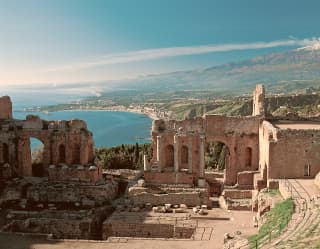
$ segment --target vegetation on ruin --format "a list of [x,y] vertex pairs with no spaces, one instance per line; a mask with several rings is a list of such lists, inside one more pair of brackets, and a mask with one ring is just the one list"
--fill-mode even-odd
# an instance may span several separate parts
[[149,161],[152,156],[152,148],[151,144],[140,144],[136,143],[135,145],[127,145],[121,144],[123,145],[108,148],[104,147],[96,148],[95,152],[98,159],[102,165],[106,169],[143,169],[143,155],[147,155]]
[[290,198],[276,204],[275,207],[265,214],[265,221],[259,230],[258,234],[249,237],[248,239],[250,246],[249,248],[255,248],[256,244],[260,245],[268,242],[272,239],[278,236],[281,232],[287,225],[292,215],[294,206],[293,200]]
[[226,145],[225,144],[221,142],[216,141],[214,142],[208,143],[206,150],[205,161],[205,165],[206,169],[213,170],[221,171],[221,170],[225,169],[225,159],[227,152],[228,154],[228,149]]

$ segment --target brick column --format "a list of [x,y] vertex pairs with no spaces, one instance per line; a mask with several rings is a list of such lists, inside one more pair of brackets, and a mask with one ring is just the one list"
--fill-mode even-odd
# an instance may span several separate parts
[[174,171],[177,172],[179,171],[179,146],[178,135],[175,135],[174,138]]
[[161,172],[161,136],[157,136],[157,157],[158,171]]
[[205,143],[205,137],[202,135],[200,135],[200,158],[199,173],[198,186],[200,187],[204,187],[205,185],[204,175],[205,161],[205,153],[204,149]]
[[188,172],[191,173],[193,172],[192,166],[193,168],[192,157],[192,137],[189,137],[188,140]]
[[147,155],[143,155],[143,159],[144,171],[149,171],[149,163],[147,157]]

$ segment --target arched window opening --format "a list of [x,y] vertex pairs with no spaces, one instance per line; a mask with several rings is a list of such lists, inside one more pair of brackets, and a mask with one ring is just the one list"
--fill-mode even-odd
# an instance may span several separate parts
[[184,164],[188,164],[188,155],[189,157],[188,152],[188,147],[186,146],[182,146],[181,149],[181,163]]
[[43,159],[44,145],[39,139],[31,137],[30,140],[30,146],[32,171],[32,175],[36,177],[42,177],[44,173],[43,164]]
[[173,168],[174,166],[174,149],[173,145],[167,145],[165,148],[165,167],[168,168]]
[[248,147],[245,149],[245,165],[246,167],[251,168],[252,164],[252,148]]
[[61,163],[65,163],[66,161],[65,145],[61,144],[59,147],[59,158],[58,162]]
[[80,164],[80,145],[76,144],[73,149],[73,164]]
[[304,176],[310,176],[310,164],[308,164],[304,166]]
[[7,144],[5,143],[3,143],[2,146],[2,150],[3,162],[5,163],[9,163],[9,148]]

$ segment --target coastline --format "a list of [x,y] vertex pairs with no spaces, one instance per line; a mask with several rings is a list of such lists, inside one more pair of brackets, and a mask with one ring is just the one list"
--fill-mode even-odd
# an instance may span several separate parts
[[30,109],[22,110],[18,110],[18,112],[38,112],[47,113],[45,114],[61,111],[97,111],[116,112],[126,112],[131,113],[142,114],[148,117],[153,120],[155,120],[160,119],[154,110],[148,109],[150,110],[144,111],[138,108],[126,108],[122,106],[118,106],[120,107],[110,108],[104,108],[100,107],[92,108],[84,108],[68,109],[64,109],[52,111],[44,110]]

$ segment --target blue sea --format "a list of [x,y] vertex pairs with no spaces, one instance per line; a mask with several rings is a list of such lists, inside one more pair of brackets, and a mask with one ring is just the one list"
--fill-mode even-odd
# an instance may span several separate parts
[[23,108],[30,107],[56,104],[78,99],[84,97],[80,95],[68,94],[46,93],[42,92],[39,94],[30,93],[30,94],[14,92],[10,94],[13,103],[14,117],[18,119],[25,119],[26,115],[31,114],[39,115],[42,119],[51,120],[69,120],[75,118],[85,120],[89,129],[93,134],[96,147],[109,147],[123,144],[150,143],[150,133],[152,122],[150,118],[142,114],[131,113],[127,112],[93,111],[66,111],[52,112],[47,114],[40,112],[27,113],[25,112],[20,112]]

